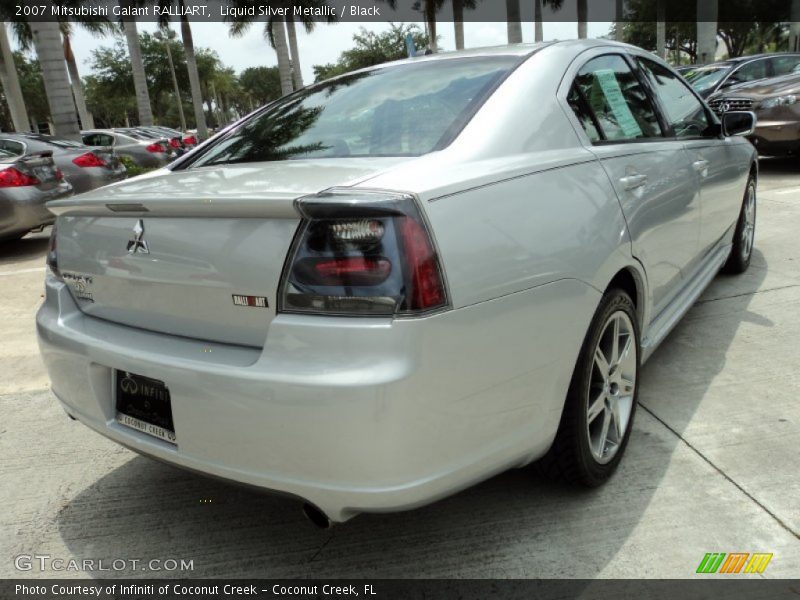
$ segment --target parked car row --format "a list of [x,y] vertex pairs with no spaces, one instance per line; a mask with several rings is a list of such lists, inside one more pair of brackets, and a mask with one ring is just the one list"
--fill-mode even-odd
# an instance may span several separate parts
[[708,65],[690,68],[682,73],[699,94],[705,97],[710,107],[719,117],[729,111],[753,111],[757,118],[757,125],[749,139],[763,156],[786,156],[800,153],[800,56],[794,53],[777,53],[735,58]]
[[10,150],[0,149],[0,240],[18,239],[33,230],[40,229],[54,222],[55,216],[44,206],[48,201],[67,197],[73,193],[73,186],[65,180],[63,172],[55,163],[51,151],[16,154]]
[[160,126],[138,126],[134,127],[107,129],[95,129],[82,132],[83,141],[87,146],[112,148],[115,155],[119,157],[127,157],[135,164],[143,168],[161,168],[190,149],[197,145],[197,139],[195,135],[183,133],[177,130]]

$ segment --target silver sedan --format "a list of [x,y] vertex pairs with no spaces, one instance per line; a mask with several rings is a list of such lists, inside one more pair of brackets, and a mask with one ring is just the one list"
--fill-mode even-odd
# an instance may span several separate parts
[[743,272],[751,260],[755,228],[757,159],[745,136],[755,125],[752,113],[726,113],[721,122],[676,72],[649,53],[624,44],[585,40],[505,47],[421,57],[351,73],[302,89],[249,116],[159,173],[51,205],[59,215],[50,255],[46,299],[37,317],[40,346],[57,398],[69,415],[127,448],[192,470],[300,497],[310,518],[322,526],[364,512],[408,509],[435,500],[501,471],[535,462],[551,476],[593,487],[609,480],[623,456],[636,411],[640,367],[720,270]]
[[16,134],[0,133],[0,148],[17,155],[40,152],[51,152],[56,167],[60,169],[76,194],[82,193],[108,184],[123,180],[126,176],[126,169],[112,152],[112,148],[92,148],[71,140],[47,135],[33,134]]
[[72,187],[63,177],[63,173],[55,166],[50,152],[29,154],[18,156],[0,148],[0,240],[11,240],[21,238],[30,231],[39,230],[54,222],[56,217],[45,206],[48,201],[63,198],[73,193]]

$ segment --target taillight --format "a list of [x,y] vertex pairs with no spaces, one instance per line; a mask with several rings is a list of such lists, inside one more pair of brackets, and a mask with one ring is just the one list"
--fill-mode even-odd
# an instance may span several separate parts
[[184,144],[189,145],[197,145],[197,139],[195,136],[191,135],[192,136],[188,136],[183,139]]
[[279,296],[279,310],[285,312],[305,312],[346,315],[417,315],[445,307],[448,303],[441,267],[429,231],[413,196],[381,192],[342,190],[331,190],[317,195],[298,199],[295,206],[304,218],[290,253]]
[[152,153],[163,153],[167,152],[166,146],[159,142],[160,143],[153,143],[147,146],[146,145],[146,150]]
[[56,180],[60,181],[64,179],[63,171],[59,168],[55,168],[54,174],[56,179]]
[[179,138],[173,138],[169,140],[169,142],[170,146],[179,150],[182,146],[180,141]]
[[40,181],[35,177],[25,174],[13,167],[8,167],[0,172],[0,187],[19,187],[39,185]]
[[75,158],[72,162],[76,165],[83,168],[90,167],[103,167],[107,166],[106,162],[98,156],[92,152],[88,152]]
[[55,277],[61,279],[61,275],[58,267],[57,252],[57,227],[55,222],[52,227],[46,259],[46,264],[49,268]]

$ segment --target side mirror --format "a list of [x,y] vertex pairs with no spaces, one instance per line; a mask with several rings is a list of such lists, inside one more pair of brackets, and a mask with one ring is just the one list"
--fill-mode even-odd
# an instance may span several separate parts
[[722,118],[722,131],[724,136],[746,136],[750,135],[754,132],[756,125],[756,114],[750,111],[733,111],[723,113]]

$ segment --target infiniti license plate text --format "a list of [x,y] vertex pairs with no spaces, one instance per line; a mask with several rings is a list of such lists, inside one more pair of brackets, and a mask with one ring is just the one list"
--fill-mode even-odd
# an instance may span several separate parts
[[170,393],[164,382],[150,378],[123,371],[116,371],[116,422],[171,443],[176,444],[176,438],[172,417]]

